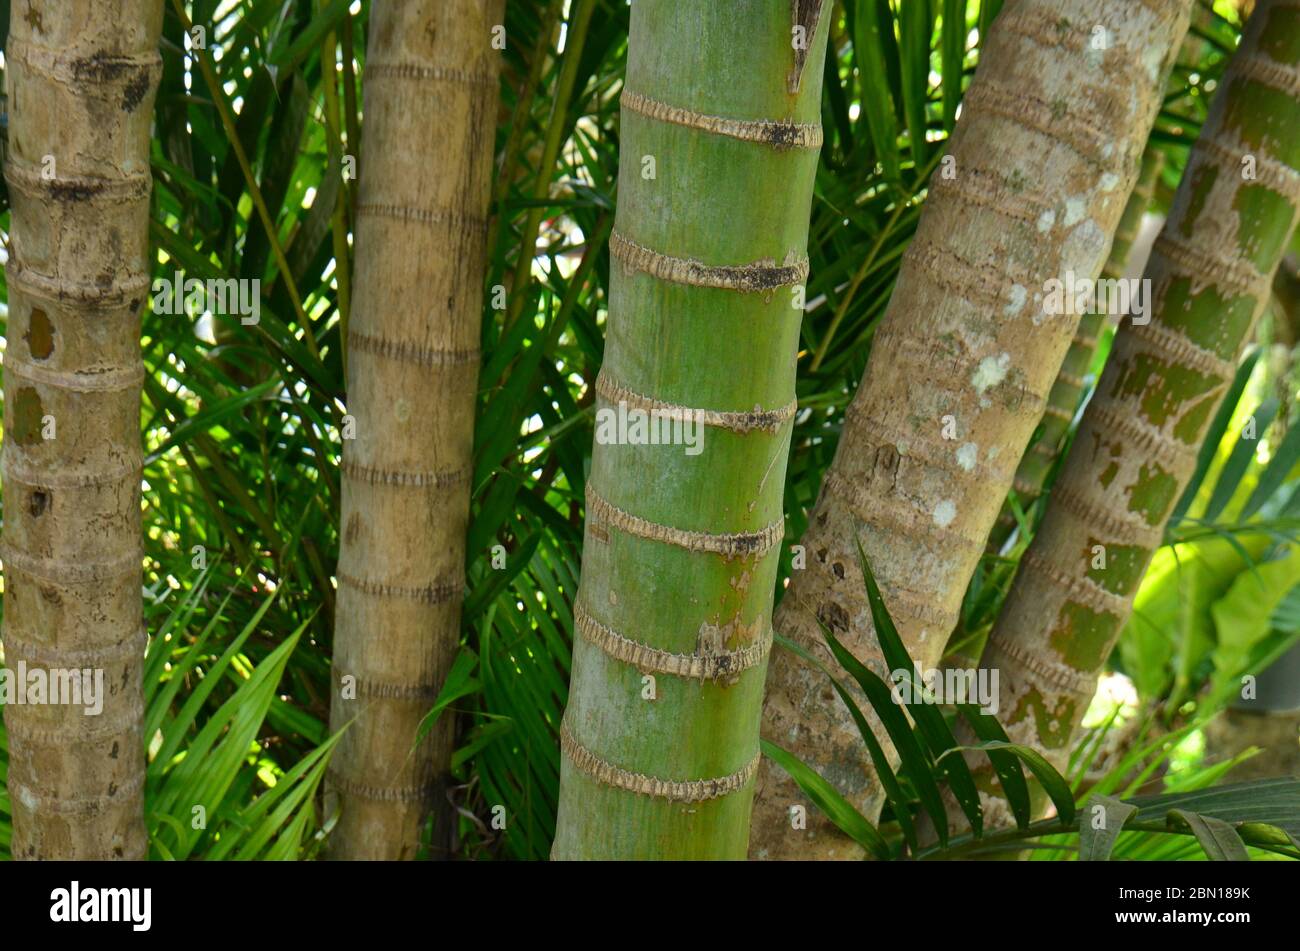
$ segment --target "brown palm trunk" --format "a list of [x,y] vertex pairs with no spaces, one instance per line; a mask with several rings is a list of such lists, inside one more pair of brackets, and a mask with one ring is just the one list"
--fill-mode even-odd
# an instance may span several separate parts
[[[866,375],[846,415],[843,434],[805,535],[807,569],[795,572],[773,623],[777,631],[829,660],[817,622],[828,624],[857,656],[883,672],[856,554],[856,538],[873,564],[889,609],[913,657],[930,667],[939,661],[969,581],[1075,332],[1078,315],[1044,316],[1034,293],[1053,277],[1097,278],[1137,174],[1146,139],[1158,109],[1163,80],[1185,31],[1191,0],[1009,0],[994,23],[951,144],[955,176],[934,175],[927,204],[873,347]],[[771,656],[763,735],[818,769],[865,811],[879,809],[880,791],[852,721],[820,672],[780,649]],[[860,851],[809,810],[807,830],[792,829],[789,810],[804,799],[785,773],[765,762],[760,771],[750,855],[806,858],[857,855]]]
[[423,821],[435,812],[435,855],[448,836],[450,820],[442,788],[454,739],[449,715],[418,745],[416,732],[445,678],[459,638],[488,206],[500,52],[492,48],[493,27],[502,24],[503,3],[474,0],[387,1],[373,6],[365,80],[365,141],[360,169],[354,305],[348,337],[348,411],[355,421],[355,439],[345,442],[331,727],[350,725],[332,760],[330,784],[342,806],[331,854],[343,859],[408,859],[416,856]]
[[143,375],[138,318],[149,291],[148,232],[152,106],[162,65],[157,49],[163,15],[160,0],[67,0],[59,5],[16,0],[5,53],[11,126],[6,174],[13,212],[8,272],[9,318],[4,367],[4,644],[9,670],[42,670],[64,681],[81,680],[81,702],[11,703],[4,710],[11,755],[8,788],[13,811],[13,856],[22,859],[140,859],[145,857],[142,659],[145,639],[142,610],[140,387]]

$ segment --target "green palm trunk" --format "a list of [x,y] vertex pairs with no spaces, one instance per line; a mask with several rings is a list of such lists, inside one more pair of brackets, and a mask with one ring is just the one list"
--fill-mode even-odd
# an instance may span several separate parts
[[1028,550],[984,657],[984,665],[1000,670],[1002,716],[1013,738],[1064,758],[1095,688],[1096,680],[1131,610],[1132,600],[1173,508],[1194,469],[1199,445],[1234,375],[1237,358],[1267,300],[1271,279],[1297,220],[1300,195],[1300,1],[1262,0],[1252,17],[1198,141],[1146,271],[1154,298],[1149,326],[1123,325],[1097,392],[1085,415],[1035,542]]
[[[620,200],[614,236],[608,342],[597,391],[598,429],[589,482],[582,582],[575,607],[575,645],[569,702],[565,717],[556,858],[741,858],[745,855],[782,519],[782,494],[793,410],[809,210],[821,133],[817,122],[829,3],[782,0],[638,0],[632,9],[628,73],[623,95]],[[609,414],[650,412],[689,423],[680,435],[703,434],[699,452],[684,445],[641,445],[632,426],[623,440]]]

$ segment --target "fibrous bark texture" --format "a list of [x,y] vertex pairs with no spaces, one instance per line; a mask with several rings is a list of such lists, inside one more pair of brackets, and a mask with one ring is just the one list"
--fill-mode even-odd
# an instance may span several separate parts
[[1300,194],[1300,0],[1260,0],[1216,96],[1145,272],[1154,296],[1151,322],[1141,326],[1127,320],[1121,327],[1098,389],[1085,413],[1037,536],[1025,555],[983,659],[984,666],[999,669],[1001,718],[1013,740],[1039,748],[1059,765],[1067,755],[1104,664],[1130,612],[1132,601],[1173,509],[1195,467],[1201,441],[1235,373],[1238,357],[1267,301],[1271,279],[1297,221]]
[[422,0],[376,3],[372,9],[365,79],[365,140],[360,168],[354,305],[348,336],[348,410],[356,429],[345,435],[331,728],[348,727],[332,760],[329,785],[342,807],[330,854],[343,859],[408,859],[416,856],[422,823],[434,813],[434,855],[439,853],[451,826],[444,785],[453,740],[452,717],[444,713],[429,736],[417,744],[418,726],[438,694],[459,641],[488,211],[500,54],[492,47],[493,28],[502,25],[502,0]]
[[13,811],[13,856],[20,859],[104,860],[145,858],[142,664],[145,638],[142,609],[140,390],[143,376],[138,319],[148,292],[149,138],[153,102],[162,65],[157,49],[163,15],[159,0],[67,0],[60,4],[16,0],[5,51],[10,125],[7,179],[13,216],[8,267],[9,317],[4,365],[4,659],[11,670],[44,670],[68,683],[73,676],[101,696],[103,708],[62,699],[4,706],[10,749],[8,788]]
[[[808,568],[795,572],[775,618],[775,629],[832,663],[816,622],[826,623],[858,657],[884,673],[855,549],[859,540],[881,584],[886,604],[913,658],[930,668],[938,663],[967,586],[1077,327],[1077,313],[1048,314],[1048,279],[1096,279],[1134,183],[1168,68],[1186,27],[1191,0],[1011,0],[993,23],[948,151],[956,163],[941,163],[872,350],[866,375],[846,415],[841,439],[804,539]],[[857,729],[822,674],[785,650],[773,655],[763,718],[763,735],[813,766],[868,814],[879,808],[880,792]],[[793,829],[789,809],[805,799],[780,769],[764,764],[760,770],[751,854],[759,858],[857,856],[860,850],[809,810],[807,829]]]
[[[782,493],[792,421],[810,203],[821,138],[819,101],[829,4],[784,0],[637,0],[632,9],[628,72],[622,99],[621,165],[606,352],[597,388],[597,435],[587,493],[587,517],[569,700],[562,729],[561,794],[553,858],[744,858],[758,751],[758,725],[782,522]],[[628,425],[626,440],[602,425],[600,414],[620,412],[689,422],[701,444],[645,444]]]

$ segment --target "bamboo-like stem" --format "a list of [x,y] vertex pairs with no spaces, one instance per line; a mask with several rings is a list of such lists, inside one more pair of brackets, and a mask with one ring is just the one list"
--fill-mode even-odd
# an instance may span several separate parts
[[[871,352],[866,375],[846,415],[840,442],[803,540],[806,568],[794,571],[774,623],[778,631],[832,664],[817,622],[828,624],[856,656],[885,674],[856,557],[859,541],[877,574],[885,601],[913,658],[928,668],[938,663],[971,577],[1077,327],[1077,314],[1047,315],[1043,291],[1050,279],[1098,277],[1137,173],[1167,73],[1186,28],[1191,0],[1008,0],[991,30],[948,150],[955,162],[941,163]],[[881,792],[853,722],[820,673],[790,652],[778,651],[771,660],[763,735],[819,770],[864,811],[878,810]],[[817,815],[783,771],[763,764],[758,782],[752,853],[756,857],[836,857],[862,853]],[[791,806],[808,807],[807,829],[792,828]]]
[[416,856],[423,821],[434,812],[434,855],[440,854],[451,827],[444,786],[453,740],[453,718],[445,713],[425,740],[416,743],[419,724],[436,699],[459,640],[487,223],[500,53],[492,48],[493,28],[502,24],[502,0],[424,0],[378,3],[372,8],[364,93],[366,125],[360,166],[354,291],[348,339],[348,411],[355,422],[355,439],[345,436],[331,727],[349,726],[333,757],[329,784],[342,807],[330,854],[343,859],[408,859]]
[[1026,553],[982,661],[999,672],[1001,717],[1013,740],[1037,747],[1059,764],[1064,761],[1096,685],[1097,678],[1131,610],[1132,601],[1173,508],[1195,468],[1200,443],[1234,375],[1239,355],[1268,299],[1271,280],[1300,214],[1300,0],[1260,0],[1219,89],[1146,269],[1153,297],[1151,323],[1140,326],[1126,320],[1117,334],[1110,359],[1053,491],[1038,535]]
[[16,859],[143,859],[147,848],[143,818],[144,761],[142,667],[144,639],[142,604],[140,396],[143,374],[138,319],[150,287],[148,248],[150,126],[161,63],[157,50],[163,17],[160,0],[69,0],[60,6],[14,3],[5,54],[11,124],[6,175],[12,207],[12,231],[7,273],[9,317],[4,365],[4,647],[10,672],[44,670],[52,677],[70,674],[99,695],[99,712],[83,692],[82,701],[7,703],[4,710],[11,755],[8,779]]
[[[597,435],[590,475],[581,585],[577,598],[572,678],[563,729],[560,802],[554,859],[743,858],[746,850],[761,700],[782,521],[782,494],[791,428],[810,204],[820,142],[820,92],[830,4],[803,0],[637,0],[632,9],[628,72],[623,98],[619,206],[610,245],[613,259],[608,339],[597,394]],[[681,425],[678,444],[645,445],[611,425],[620,410],[658,409],[669,418],[703,417],[701,453],[688,454]]]

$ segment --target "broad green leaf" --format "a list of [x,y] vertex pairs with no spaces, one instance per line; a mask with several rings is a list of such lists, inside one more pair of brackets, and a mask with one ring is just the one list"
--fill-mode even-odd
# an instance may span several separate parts
[[1110,796],[1092,795],[1079,818],[1080,840],[1079,861],[1107,861],[1126,822],[1138,811],[1137,807]]
[[[1019,761],[1015,755],[1005,750],[990,748],[985,750],[996,773],[1018,826],[1025,829],[1031,821],[1031,807],[1030,792]],[[1010,742],[1006,732],[993,716],[983,713],[977,705],[969,703],[958,705],[958,710],[981,741]]]
[[1139,806],[1138,821],[1163,823],[1170,810],[1177,809],[1215,818],[1246,828],[1243,824],[1264,823],[1282,830],[1289,836],[1300,839],[1300,779],[1280,778],[1218,786],[1186,792],[1131,798],[1130,802]]
[[1241,538],[1236,545],[1218,536],[1157,550],[1135,598],[1133,614],[1118,644],[1125,670],[1132,676],[1142,696],[1159,696],[1165,693],[1176,675],[1194,670],[1214,648],[1215,636],[1211,605],[1226,593],[1243,572],[1249,575],[1253,562],[1264,555],[1270,544],[1266,536],[1254,535]]
[[1214,861],[1249,861],[1250,857],[1241,839],[1231,825],[1217,818],[1197,814],[1189,811],[1176,809],[1169,812],[1171,822],[1176,820],[1187,825],[1195,836],[1208,858]]
[[1285,557],[1259,564],[1254,571],[1240,573],[1225,594],[1213,603],[1210,609],[1217,638],[1217,647],[1213,654],[1215,671],[1212,690],[1246,673],[1253,648],[1271,632],[1273,615],[1290,591],[1300,584],[1300,548],[1293,548]]

